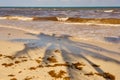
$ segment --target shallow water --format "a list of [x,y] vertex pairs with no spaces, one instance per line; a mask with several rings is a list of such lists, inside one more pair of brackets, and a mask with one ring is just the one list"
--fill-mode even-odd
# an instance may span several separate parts
[[99,24],[89,24],[85,23],[87,24],[83,23],[84,24],[74,23],[61,22],[51,21],[25,21],[9,20],[0,20],[0,27],[3,27],[16,29],[26,31],[27,33],[31,33],[36,34],[43,33],[51,35],[55,34],[58,35],[58,36],[63,34],[66,35],[81,37],[94,38],[99,39],[103,39],[105,37],[119,37],[120,35],[120,25],[115,25]]

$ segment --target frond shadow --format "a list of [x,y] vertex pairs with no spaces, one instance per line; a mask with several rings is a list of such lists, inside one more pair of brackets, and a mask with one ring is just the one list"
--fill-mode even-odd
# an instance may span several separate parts
[[[51,35],[47,35],[43,33],[39,34],[39,35],[28,33],[26,34],[30,35],[35,36],[38,38],[36,39],[15,39],[10,41],[12,41],[25,42],[24,49],[15,53],[14,57],[24,54],[28,54],[29,50],[33,50],[37,48],[47,47],[45,52],[44,54],[44,58],[42,62],[46,62],[46,58],[51,55],[55,55],[48,51],[51,51],[56,50],[56,47],[60,50],[62,55],[61,56],[65,62],[70,62],[74,59],[71,57],[77,58],[75,57],[80,58],[81,58],[85,60],[92,66],[92,64],[96,64],[95,63],[87,58],[86,55],[99,59],[104,61],[108,61],[113,62],[117,64],[120,64],[120,61],[104,55],[99,53],[100,51],[105,52],[109,54],[115,54],[119,56],[120,56],[120,53],[118,52],[113,51],[105,49],[96,45],[89,44],[80,42],[76,42],[69,39],[69,37],[72,37],[68,35],[61,35],[57,36],[56,34]],[[103,70],[99,67],[93,67],[98,73],[102,73],[105,71]],[[68,68],[67,67],[67,71],[70,77],[71,76],[74,74],[69,68]],[[48,46],[46,45],[51,44]],[[95,50],[93,51],[90,51],[92,50]],[[70,56],[71,54],[72,56],[72,57]],[[95,53],[94,51],[96,51]],[[92,49],[90,50],[89,49],[90,49]]]

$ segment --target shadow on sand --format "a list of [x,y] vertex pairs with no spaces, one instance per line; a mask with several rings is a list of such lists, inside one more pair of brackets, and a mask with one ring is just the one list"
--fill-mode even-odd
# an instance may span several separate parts
[[[42,33],[38,35],[29,33],[26,34],[30,35],[35,36],[38,38],[36,39],[15,39],[11,41],[25,42],[25,47],[23,50],[16,52],[15,56],[14,54],[15,57],[25,54],[29,54],[27,53],[31,50],[38,49],[43,47],[47,47],[45,52],[44,54],[44,58],[42,62],[46,62],[46,58],[48,58],[48,56],[54,56],[51,51],[58,50],[62,51],[61,52],[61,56],[65,63],[66,62],[71,62],[78,59],[82,59],[81,58],[88,62],[98,73],[104,73],[104,69],[103,71],[100,67],[93,67],[92,65],[97,63],[95,63],[86,57],[86,55],[89,56],[105,61],[108,61],[113,62],[117,64],[120,64],[120,60],[119,62],[118,60],[104,55],[99,53],[100,52],[105,52],[105,54],[114,54],[119,56],[120,54],[117,52],[105,49],[101,47],[94,45],[80,42],[76,42],[69,39],[70,36],[68,35],[62,35],[56,36],[54,33],[52,36],[48,35]],[[70,77],[74,78],[74,75],[75,77],[77,73],[72,70],[69,68],[67,68],[67,71]],[[79,80],[79,75],[77,79]],[[27,56],[31,57],[30,55]]]
[[105,37],[104,39],[109,42],[116,43],[120,43],[120,36],[118,37]]

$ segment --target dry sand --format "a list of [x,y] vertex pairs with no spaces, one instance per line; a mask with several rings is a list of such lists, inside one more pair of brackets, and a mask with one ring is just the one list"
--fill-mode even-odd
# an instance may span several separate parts
[[[0,80],[120,80],[120,51],[119,36],[117,39],[113,37],[106,38],[107,41],[106,41],[102,39],[98,40],[98,39],[92,37],[84,38],[85,37],[72,36],[61,34],[48,34],[48,32],[42,31],[38,34],[32,33],[24,30],[13,28],[9,28],[4,25],[3,24],[0,28],[0,76]],[[97,29],[98,29],[98,27],[93,25],[94,27],[92,28]],[[116,31],[120,30],[119,26],[117,29],[116,27]],[[101,26],[100,29],[102,30]]]

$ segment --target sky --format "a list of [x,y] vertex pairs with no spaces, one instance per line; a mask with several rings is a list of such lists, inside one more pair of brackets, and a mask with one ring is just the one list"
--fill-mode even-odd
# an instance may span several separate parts
[[12,6],[27,6],[28,7],[33,6],[38,7],[43,6],[43,7],[47,6],[45,7],[50,6],[59,6],[57,7],[71,6],[71,7],[74,6],[80,6],[78,7],[82,6],[86,7],[87,6],[120,6],[120,0],[0,0],[0,6],[5,6],[3,7]]

